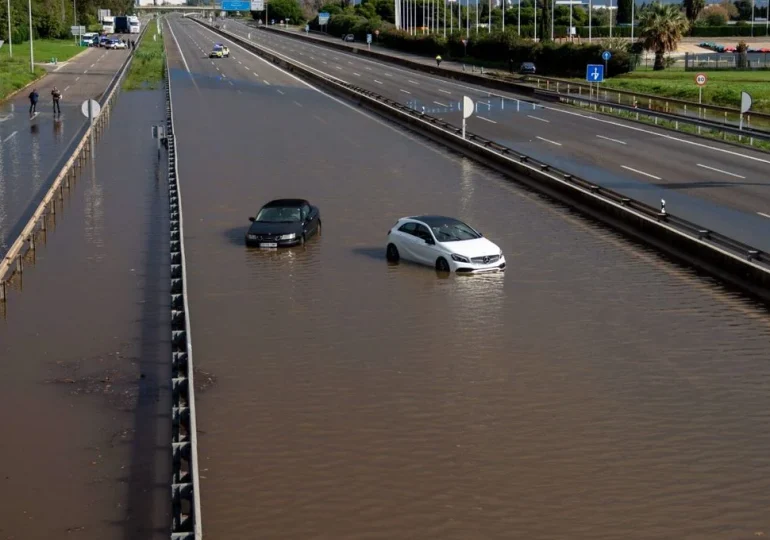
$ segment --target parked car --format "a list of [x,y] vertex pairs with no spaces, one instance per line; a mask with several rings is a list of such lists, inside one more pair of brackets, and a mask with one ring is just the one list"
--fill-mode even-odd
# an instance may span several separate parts
[[521,74],[535,74],[536,72],[536,67],[534,63],[532,62],[523,62],[520,67],[519,72]]
[[99,46],[107,48],[107,46],[111,40],[111,39],[113,39],[106,35],[102,35],[99,39]]
[[500,248],[477,231],[458,219],[442,216],[427,215],[423,216],[401,218],[387,233],[386,259],[391,262],[398,262],[402,259],[432,267],[441,272],[476,273],[480,272],[501,271],[505,269],[506,262]]
[[263,248],[273,248],[303,245],[307,239],[314,235],[320,235],[322,226],[319,209],[303,199],[278,199],[267,203],[260,210],[255,217],[248,218],[252,223],[246,234],[245,241],[246,245]]
[[355,38],[354,34],[347,34],[342,37],[342,39],[343,41],[348,42],[355,42]]
[[126,43],[119,39],[111,39],[108,43],[106,47],[106,48],[111,49],[125,49],[127,48]]

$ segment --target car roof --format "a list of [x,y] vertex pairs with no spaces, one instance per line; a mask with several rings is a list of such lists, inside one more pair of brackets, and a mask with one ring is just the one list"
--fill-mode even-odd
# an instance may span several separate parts
[[420,216],[414,216],[405,219],[409,219],[422,222],[431,227],[439,226],[447,224],[465,224],[458,219],[449,217],[436,215],[424,215]]
[[277,207],[300,207],[304,204],[309,204],[308,200],[302,199],[276,199],[265,204],[262,208]]

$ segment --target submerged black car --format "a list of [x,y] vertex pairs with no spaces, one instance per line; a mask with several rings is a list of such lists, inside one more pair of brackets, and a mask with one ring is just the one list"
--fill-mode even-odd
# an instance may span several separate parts
[[320,213],[317,207],[311,205],[306,199],[280,199],[269,202],[261,208],[256,217],[249,218],[252,223],[245,237],[246,245],[255,247],[270,248],[285,247],[304,244],[312,235],[321,234],[321,224]]

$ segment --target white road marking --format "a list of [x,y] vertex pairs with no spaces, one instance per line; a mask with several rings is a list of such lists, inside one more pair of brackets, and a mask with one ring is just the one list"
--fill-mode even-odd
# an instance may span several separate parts
[[293,102],[293,103],[298,106],[301,107],[303,107],[303,105],[296,101]]
[[392,77],[393,75],[389,73],[384,73],[385,76]]
[[94,63],[90,65],[90,68],[93,68],[95,65],[95,63]]
[[446,94],[451,95],[451,92],[447,91],[448,90],[440,89],[441,88],[437,89],[441,92],[442,92]]
[[281,95],[285,95],[285,92],[281,91],[283,90],[277,89],[277,92],[281,94]]
[[407,81],[413,84],[418,85],[419,85],[419,83],[415,81],[411,80],[409,80]]
[[661,178],[651,174],[623,165],[621,167],[627,170],[646,176],[652,178],[656,180],[661,180]]
[[411,92],[401,89],[400,88],[400,92],[407,94],[411,94]]
[[[498,123],[496,121],[486,118],[482,116],[476,116],[476,118],[489,122],[494,124]],[[558,143],[553,143],[556,144],[560,144]],[[553,141],[548,141],[551,142]]]
[[[15,131],[13,132],[3,140],[3,143],[7,142],[9,140],[17,134],[17,131]],[[768,217],[770,217],[769,215]]]
[[757,212],[757,214],[763,217],[770,219],[770,214],[768,214],[761,212]]
[[562,143],[557,142],[538,136],[536,136],[536,138],[541,140],[558,146],[562,146]]
[[353,62],[349,61],[348,60],[348,64],[353,65]]
[[265,84],[269,86],[272,84],[270,83],[265,78],[264,83]]
[[434,101],[433,103],[443,107],[447,107],[448,109],[448,105],[444,104],[440,102]]
[[242,65],[242,62],[240,61],[238,61],[238,64]]
[[527,117],[543,122],[548,123],[550,123],[550,121],[546,119],[541,118],[531,115],[527,115]]
[[88,70],[86,70],[82,73],[87,74],[88,72]]
[[383,84],[381,81],[374,79],[374,82],[379,84]]
[[322,61],[323,64],[328,65],[328,62],[324,61]]
[[697,166],[710,170],[724,174],[741,179],[745,179],[747,177],[733,173],[723,170],[705,165],[698,163]]
[[356,76],[360,76],[358,77],[362,76],[358,73],[354,72],[353,74]]
[[232,81],[228,80],[229,84],[232,86],[234,86],[234,83]]
[[188,63],[187,63],[184,55],[181,48],[175,35],[171,24],[169,22],[168,27],[175,42],[179,51],[181,57],[186,70],[190,75],[191,73]]
[[71,86],[66,86],[63,91],[63,92],[67,92],[70,87]]
[[367,66],[364,68],[370,71],[372,70],[372,68]]
[[335,66],[336,69],[342,70],[343,68],[340,66]]
[[75,81],[77,81],[81,78],[80,77],[81,76],[76,77]]
[[617,143],[624,145],[628,144],[627,143],[623,141],[600,135],[596,135],[597,138],[599,138]]

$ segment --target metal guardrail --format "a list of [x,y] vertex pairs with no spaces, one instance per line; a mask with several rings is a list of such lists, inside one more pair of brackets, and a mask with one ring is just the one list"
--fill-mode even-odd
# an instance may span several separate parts
[[193,357],[188,296],[181,195],[178,172],[178,157],[174,128],[170,73],[166,56],[165,71],[166,119],[166,142],[168,154],[168,185],[170,217],[172,360],[172,475],[171,483],[172,513],[171,540],[199,540],[203,537],[200,500]]
[[[270,61],[320,83],[337,94],[352,98],[376,111],[386,110],[394,118],[407,118],[434,133],[442,134],[442,140],[462,149],[472,148],[478,157],[488,157],[505,167],[515,177],[524,175],[537,181],[526,185],[538,187],[547,192],[546,183],[562,189],[567,188],[571,194],[580,196],[584,202],[595,202],[629,220],[638,221],[637,229],[658,232],[673,243],[684,244],[692,251],[700,250],[730,269],[723,270],[704,263],[701,267],[766,300],[770,300],[770,254],[667,212],[598,185],[477,135],[466,132],[466,139],[461,138],[462,128],[410,108],[376,93],[340,80],[320,70],[303,65],[280,53],[274,52],[225,30],[216,29],[199,20],[192,20],[249,49]],[[628,227],[618,226],[617,220],[607,217],[602,221],[628,234]],[[672,247],[667,250],[664,242],[657,242],[656,246],[676,256],[678,251]],[[638,238],[644,235],[640,233],[633,235]]]
[[[112,79],[98,101],[102,108],[90,126],[86,121],[75,137],[70,149],[54,168],[53,181],[32,215],[0,262],[0,304],[7,301],[9,282],[13,275],[23,273],[23,258],[28,251],[36,249],[36,238],[39,232],[47,230],[47,218],[52,215],[55,220],[57,201],[63,200],[64,188],[70,189],[71,183],[77,179],[77,170],[83,167],[92,150],[92,132],[94,142],[103,131],[107,122],[112,103],[120,83],[126,74],[133,60],[136,51],[132,51]],[[139,46],[144,37],[146,26],[136,41]]]
[[699,118],[656,111],[645,108],[632,106],[567,94],[540,90],[536,90],[534,95],[551,100],[576,104],[589,107],[593,106],[594,110],[614,112],[613,110],[622,111],[636,116],[638,121],[641,116],[649,118],[654,124],[658,124],[659,119],[676,125],[675,129],[679,129],[678,124],[688,125],[720,133],[724,135],[730,134],[740,138],[749,139],[749,144],[753,145],[753,140],[770,141],[770,132],[748,128],[741,129],[731,126]]

